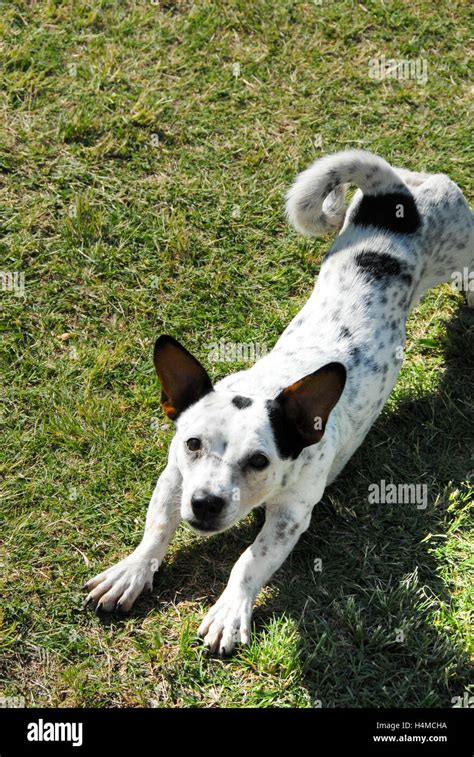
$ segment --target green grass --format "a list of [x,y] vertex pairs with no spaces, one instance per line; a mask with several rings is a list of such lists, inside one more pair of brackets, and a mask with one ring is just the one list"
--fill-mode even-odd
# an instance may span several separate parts
[[[126,554],[139,540],[153,483],[164,464],[173,429],[164,427],[150,351],[158,333],[172,333],[206,363],[209,344],[220,340],[271,344],[307,298],[329,240],[303,241],[285,226],[281,197],[295,173],[318,155],[348,147],[367,148],[402,166],[448,173],[468,193],[472,86],[468,73],[469,3],[461,0],[372,2],[223,2],[172,0],[155,5],[137,0],[9,2],[2,12],[1,166],[3,171],[1,270],[26,272],[26,298],[0,291],[5,380],[1,390],[1,443],[3,544],[0,695],[23,695],[28,705],[81,706],[362,706],[447,707],[468,689],[472,568],[468,518],[472,495],[474,325],[461,297],[446,285],[432,292],[410,318],[406,361],[393,396],[361,449],[315,510],[311,527],[257,602],[253,644],[226,662],[207,658],[194,637],[201,616],[225,585],[231,566],[259,529],[256,515],[226,534],[204,541],[182,528],[156,580],[153,595],[141,597],[130,617],[103,619],[81,609],[84,580]],[[429,508],[367,504],[367,485],[381,479],[428,484]],[[368,59],[380,56],[427,60],[429,81],[374,81],[367,76]],[[243,365],[212,365],[214,379]],[[313,571],[314,558],[322,558],[323,572]]]

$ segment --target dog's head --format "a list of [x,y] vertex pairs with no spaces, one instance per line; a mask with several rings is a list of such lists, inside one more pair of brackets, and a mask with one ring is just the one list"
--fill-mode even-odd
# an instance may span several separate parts
[[162,388],[162,406],[166,415],[176,423],[176,457],[182,478],[181,516],[198,533],[213,533],[227,529],[255,507],[260,505],[284,487],[291,469],[303,449],[321,441],[329,414],[339,399],[345,384],[345,368],[339,363],[331,363],[287,387],[274,399],[241,396],[227,390],[214,389],[206,370],[182,345],[170,336],[161,336],[155,344],[154,363]]

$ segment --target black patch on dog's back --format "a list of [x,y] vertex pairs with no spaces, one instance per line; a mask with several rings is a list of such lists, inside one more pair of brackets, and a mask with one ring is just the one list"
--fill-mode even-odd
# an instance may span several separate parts
[[266,404],[270,422],[276,445],[279,453],[282,458],[289,458],[296,459],[303,449],[300,438],[293,428],[286,421],[281,407],[276,400],[268,400]]
[[389,254],[369,251],[366,251],[358,253],[355,257],[355,261],[360,270],[368,277],[387,284],[390,279],[397,278],[401,281],[407,284],[411,284],[412,280],[411,274],[407,272],[405,264]]
[[244,409],[252,405],[252,399],[242,396],[238,395],[232,398],[232,404],[239,409]]
[[400,233],[413,233],[419,228],[421,221],[413,196],[408,192],[394,192],[375,195],[368,194],[364,195],[351,220],[354,225],[370,225],[378,228]]

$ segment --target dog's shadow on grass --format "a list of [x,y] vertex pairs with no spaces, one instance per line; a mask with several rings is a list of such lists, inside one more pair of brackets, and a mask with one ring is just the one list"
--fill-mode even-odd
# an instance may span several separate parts
[[[312,700],[324,706],[345,706],[452,707],[454,697],[463,697],[469,681],[470,661],[460,642],[445,631],[456,626],[464,637],[468,628],[452,617],[465,618],[467,613],[449,586],[448,572],[457,573],[464,584],[469,581],[455,548],[462,535],[445,539],[472,493],[468,480],[474,471],[472,451],[474,350],[474,313],[462,307],[455,318],[446,325],[442,359],[443,371],[436,391],[417,397],[409,396],[398,402],[395,410],[384,412],[352,460],[325,496],[321,507],[315,507],[311,527],[279,576],[280,596],[265,611],[281,612],[287,602],[299,629],[299,657],[305,684]],[[369,504],[369,484],[380,484],[381,480],[398,484],[426,484],[427,504]]]
[[[399,400],[395,411],[385,410],[352,460],[315,509],[310,527],[272,582],[273,592],[254,612],[257,645],[270,645],[295,674],[314,706],[345,706],[452,707],[452,697],[462,696],[468,684],[469,660],[459,642],[444,629],[460,622],[443,623],[443,616],[463,615],[442,571],[458,569],[454,539],[447,546],[446,535],[458,515],[448,499],[456,487],[468,497],[468,476],[474,465],[468,442],[473,426],[472,412],[474,363],[474,314],[463,307],[446,327],[442,378],[435,392]],[[210,606],[223,590],[236,559],[256,536],[262,523],[258,513],[237,528],[209,540],[185,545],[158,572],[153,593],[138,600],[134,613],[141,617],[163,602],[201,601]],[[427,484],[428,504],[369,504],[367,487],[382,480],[399,484]]]

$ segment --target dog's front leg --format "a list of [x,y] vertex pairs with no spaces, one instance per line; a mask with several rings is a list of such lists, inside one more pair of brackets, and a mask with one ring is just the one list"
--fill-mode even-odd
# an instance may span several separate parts
[[252,609],[258,592],[285,560],[303,532],[307,529],[310,521],[312,505],[273,505],[267,507],[266,521],[256,540],[241,556],[233,568],[226,588],[219,599],[206,615],[198,631],[209,651],[223,655],[230,654],[238,643],[249,643]]
[[149,505],[143,538],[138,547],[128,556],[90,580],[84,587],[89,593],[85,603],[94,605],[97,610],[110,611],[116,610],[129,611],[137,597],[145,587],[151,589],[154,574],[162,561],[169,543],[179,523],[180,517],[181,476],[172,456],[172,450],[170,450],[170,459],[167,466],[159,478]]

